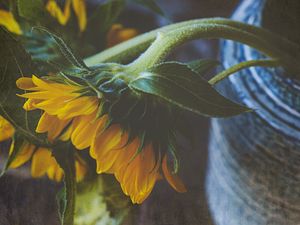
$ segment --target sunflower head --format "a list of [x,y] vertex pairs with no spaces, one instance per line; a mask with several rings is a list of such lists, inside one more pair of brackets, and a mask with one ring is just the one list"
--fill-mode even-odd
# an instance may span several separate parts
[[[136,91],[130,85],[136,78],[137,74],[128,73],[126,67],[122,65],[114,63],[109,63],[96,66],[89,71],[78,71],[74,77],[74,72],[69,74],[66,71],[65,75],[71,79],[80,83],[84,88],[86,95],[98,96],[99,101],[98,118],[106,114],[107,118],[106,130],[107,129],[117,123],[124,132],[128,133],[128,144],[138,136],[140,142],[139,151],[142,151],[147,145],[151,144],[154,148],[156,156],[163,155],[170,153],[174,158],[176,149],[176,133],[185,125],[183,121],[178,119],[181,113],[178,108],[152,95]],[[176,157],[173,162],[177,162]]]
[[55,76],[22,78],[17,81],[17,86],[28,92],[20,96],[28,99],[24,105],[25,110],[41,109],[44,115],[40,118],[36,131],[40,133],[47,132],[49,141],[54,143],[58,140],[69,141],[79,150],[89,149],[90,156],[96,160],[97,166],[97,173],[113,173],[120,183],[125,194],[130,196],[133,203],[140,203],[144,201],[152,190],[157,180],[161,179],[162,172],[173,188],[182,193],[186,189],[172,169],[168,165],[168,160],[173,162],[176,168],[177,163],[176,152],[176,136],[181,120],[176,119],[180,112],[177,108],[150,95],[133,90],[130,86],[131,82],[136,78],[136,74],[128,74],[126,66],[113,63],[108,63],[85,69],[80,68],[67,70]]

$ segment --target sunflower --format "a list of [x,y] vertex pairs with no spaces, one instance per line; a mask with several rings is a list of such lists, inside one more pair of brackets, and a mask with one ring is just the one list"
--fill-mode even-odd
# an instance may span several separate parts
[[122,42],[132,38],[138,35],[138,31],[136,29],[130,28],[126,28],[122,25],[117,23],[115,24],[113,24],[107,34],[106,40],[107,44],[107,47],[111,47]]
[[78,25],[81,32],[85,30],[86,29],[87,21],[86,9],[85,0],[66,0],[63,11],[61,9],[55,0],[49,0],[46,5],[46,9],[50,14],[52,16],[57,19],[58,22],[62,25],[66,25],[70,18],[71,12],[71,4],[72,6],[78,21]]
[[23,33],[18,23],[11,12],[1,9],[0,10],[0,26],[4,26],[6,29],[13,33],[18,34],[16,35],[21,35]]
[[[63,171],[53,156],[50,149],[36,146],[26,141],[24,141],[13,160],[9,165],[9,168],[17,168],[23,165],[31,159],[31,175],[36,178],[41,177],[47,174],[50,179],[59,182],[63,179]],[[11,139],[14,135],[15,131],[14,127],[5,119],[0,115],[0,142]],[[82,181],[87,171],[87,167],[85,162],[80,158],[76,156],[75,165],[76,177],[76,181],[78,182]],[[13,140],[9,151],[9,155],[13,154],[15,144]]]
[[[111,80],[101,79],[101,92],[96,94],[88,90],[86,86],[76,83],[72,83],[50,77],[39,78],[33,75],[32,78],[24,77],[17,80],[17,86],[27,92],[19,96],[27,99],[24,105],[25,110],[41,109],[43,114],[39,121],[37,128],[37,132],[47,132],[49,139],[70,140],[78,150],[89,149],[90,156],[96,160],[97,166],[97,173],[106,173],[113,174],[119,182],[124,193],[130,197],[133,203],[142,203],[150,194],[156,182],[161,179],[163,174],[165,178],[174,189],[179,192],[185,192],[186,189],[179,177],[169,168],[167,152],[161,149],[168,148],[168,143],[164,144],[161,140],[166,140],[166,135],[162,135],[151,124],[161,125],[160,121],[150,121],[154,114],[151,110],[143,113],[141,118],[135,117],[135,111],[141,112],[139,103],[131,103],[135,106],[129,110],[124,108],[129,112],[121,111],[122,116],[119,116],[120,110],[116,110],[122,104],[131,100],[130,95],[124,95],[124,83],[115,78]],[[114,98],[123,99],[122,103],[108,104]],[[173,122],[167,119],[169,113],[161,121]],[[113,89],[115,81],[117,84],[117,90]],[[134,116],[134,121],[127,118]],[[122,93],[122,96],[118,96],[118,93]],[[167,127],[161,130],[168,130]],[[166,132],[168,136],[170,132]]]

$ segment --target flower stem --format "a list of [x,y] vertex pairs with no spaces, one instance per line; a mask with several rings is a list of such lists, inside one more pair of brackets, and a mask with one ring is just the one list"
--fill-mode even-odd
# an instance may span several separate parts
[[278,59],[279,63],[291,71],[299,73],[300,69],[298,63],[300,56],[299,51],[299,46],[294,46],[294,44],[283,39],[281,41],[276,35],[270,36],[265,34],[263,29],[260,29],[260,32],[256,32],[248,31],[248,25],[244,26],[240,23],[235,27],[228,25],[212,23],[196,23],[184,26],[169,32],[159,32],[156,39],[151,45],[142,55],[129,65],[130,69],[130,72],[137,73],[145,70],[163,61],[174,48],[193,39],[206,38],[222,38],[232,40],[246,44],[260,51],[269,57]]
[[[287,58],[297,58],[292,62],[296,62],[300,57],[300,47],[296,44],[269,31],[261,28],[228,19],[220,18],[211,18],[207,19],[199,19],[182,22],[166,26],[141,35],[128,41],[122,43],[114,47],[97,54],[85,60],[88,65],[91,65],[103,62],[109,62],[128,63],[150,46],[150,45],[155,39],[159,32],[170,36],[171,32],[177,30],[169,39],[176,39],[179,41],[174,45],[176,46],[186,42],[189,40],[199,38],[225,38],[239,41],[245,43],[243,40],[239,40],[238,35],[243,37],[246,35],[250,38],[256,37],[257,41],[266,43],[269,49],[276,51],[283,52],[288,55]],[[203,31],[198,28],[207,29],[200,25],[206,25],[215,26],[216,29],[224,28],[235,29],[236,38],[225,37],[229,35],[222,35],[221,31],[213,36],[203,35]],[[186,34],[180,37],[178,35],[183,29],[186,31]],[[158,49],[158,55],[160,51],[165,51],[164,47],[163,49]],[[165,47],[171,48],[169,45]],[[250,44],[247,41],[246,44]]]
[[232,74],[237,72],[243,69],[248,68],[253,66],[270,67],[275,67],[280,66],[280,65],[279,61],[275,59],[276,60],[269,59],[266,59],[262,60],[251,60],[239,63],[223,71],[216,75],[208,81],[212,85],[218,84],[217,83],[228,77]]

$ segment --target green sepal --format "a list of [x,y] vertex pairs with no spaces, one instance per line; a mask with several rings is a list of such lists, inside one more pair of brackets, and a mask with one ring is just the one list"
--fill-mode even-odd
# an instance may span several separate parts
[[59,211],[60,218],[62,225],[73,225],[74,221],[75,205],[76,185],[75,162],[74,152],[76,151],[72,145],[68,142],[57,142],[53,147],[53,151],[52,153],[58,163],[64,172],[64,186],[58,194],[57,196],[57,200]]
[[251,111],[252,110],[245,106],[235,103],[218,93],[207,81],[203,79],[186,65],[175,62],[166,62],[158,65],[145,72],[140,73],[140,75],[129,83],[129,87],[135,91],[141,92],[147,94],[158,97],[178,107],[195,113],[201,115],[212,117],[228,117]]
[[17,96],[16,94],[22,94],[25,92],[17,88],[16,83],[16,79],[26,76],[30,76],[35,73],[35,68],[30,56],[25,50],[19,40],[18,40],[2,27],[0,27],[0,56],[1,60],[0,69],[0,114],[13,125],[17,132],[33,144],[42,145],[47,145],[47,140],[45,140],[44,135],[37,134],[35,130],[40,114],[38,111],[33,111],[28,113],[22,108],[25,101],[23,98]]
[[212,59],[199,59],[187,63],[187,66],[195,72],[201,76],[207,75],[206,74],[217,66],[221,64],[220,63],[218,60]]

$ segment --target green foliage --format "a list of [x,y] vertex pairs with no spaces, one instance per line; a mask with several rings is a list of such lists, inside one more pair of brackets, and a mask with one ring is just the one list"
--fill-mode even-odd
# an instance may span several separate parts
[[44,10],[44,4],[42,0],[17,0],[17,4],[18,10],[19,15],[24,18],[29,20],[36,21],[34,20],[40,21],[44,16],[45,15]]
[[129,83],[130,88],[136,91],[159,97],[162,99],[183,109],[191,111],[200,115],[215,117],[227,117],[240,114],[240,113],[250,111],[250,109],[246,107],[233,102],[219,94],[207,81],[203,79],[186,65],[175,62],[166,62],[158,65],[146,72],[142,72],[139,77]]
[[188,67],[201,76],[203,76],[205,75],[217,66],[220,65],[220,62],[216,60],[212,59],[198,59],[200,60],[195,60],[188,63],[187,64]]
[[37,122],[39,116],[38,112],[27,113],[22,107],[25,101],[25,100],[15,95],[25,93],[16,88],[16,80],[21,77],[26,76],[30,76],[34,73],[35,69],[31,60],[31,58],[24,49],[20,42],[13,36],[11,34],[1,27],[0,30],[0,56],[1,60],[0,69],[0,114],[10,122],[16,128],[17,132],[25,138],[36,144],[47,144],[42,140],[42,135],[38,135],[34,132]]
[[62,56],[62,58],[67,59],[71,66],[82,69],[87,70],[88,70],[88,68],[81,58],[76,56],[75,54],[67,45],[63,40],[62,38],[51,32],[45,28],[41,27],[34,28],[36,29],[43,32],[44,32],[51,37],[54,41],[55,46],[60,52]]

